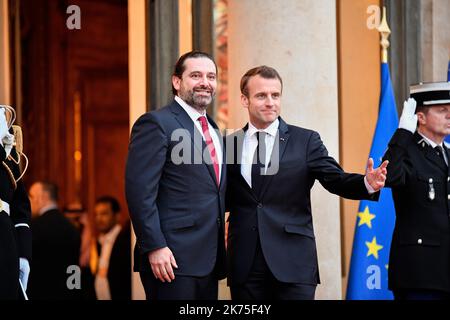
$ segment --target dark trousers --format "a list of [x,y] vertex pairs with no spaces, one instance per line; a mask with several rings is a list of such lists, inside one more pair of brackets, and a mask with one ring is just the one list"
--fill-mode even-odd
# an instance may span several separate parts
[[395,300],[450,300],[450,293],[442,291],[425,289],[398,289],[393,291]]
[[213,271],[209,276],[202,277],[181,276],[176,275],[174,280],[170,283],[166,282],[162,282],[154,277],[153,273],[150,271],[141,271],[140,274],[141,280],[143,284],[147,300],[218,300],[218,280]]
[[253,263],[248,278],[243,284],[230,286],[231,294],[233,300],[314,300],[316,285],[311,285],[295,283],[286,283],[278,281],[271,272],[266,262],[258,238],[258,243]]

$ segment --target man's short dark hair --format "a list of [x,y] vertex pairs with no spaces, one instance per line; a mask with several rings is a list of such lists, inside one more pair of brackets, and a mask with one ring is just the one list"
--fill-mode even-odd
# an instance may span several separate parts
[[55,202],[58,202],[59,199],[58,188],[56,184],[52,182],[46,181],[40,181],[39,184],[41,184],[43,191],[47,193],[48,194],[50,199]]
[[[217,72],[217,66],[215,62],[213,57],[209,54],[201,51],[190,51],[190,52],[183,54],[178,60],[175,65],[173,75],[171,76],[175,76],[181,79],[182,75],[186,68],[185,63],[186,60],[190,58],[207,58],[211,60],[214,64],[216,69],[216,74]],[[174,87],[172,84],[172,93],[177,96],[177,91]]]
[[427,115],[430,107],[426,106],[417,106],[416,109],[416,114],[417,112],[421,112],[424,113],[426,115]]
[[96,200],[96,204],[102,203],[106,203],[110,204],[110,206],[114,214],[115,214],[119,213],[121,209],[120,206],[120,205],[117,199],[111,196],[101,196]]
[[255,76],[258,75],[265,79],[277,79],[280,81],[281,85],[281,90],[283,87],[283,83],[281,77],[277,71],[273,68],[268,66],[263,65],[251,69],[247,71],[241,79],[240,86],[241,93],[247,97],[248,97],[248,89],[247,85],[250,78]]

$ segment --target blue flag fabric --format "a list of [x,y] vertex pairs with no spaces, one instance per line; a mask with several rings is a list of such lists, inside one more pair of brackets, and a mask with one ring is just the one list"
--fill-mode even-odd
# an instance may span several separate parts
[[[450,61],[449,59],[448,68],[447,81],[450,82]],[[447,142],[447,144],[450,144],[450,135],[445,138],[445,142]]]
[[[391,189],[383,187],[378,202],[362,200],[359,206],[355,230],[346,298],[350,300],[384,300],[393,299],[393,294],[388,288],[388,266],[390,246],[395,220],[395,212]],[[379,113],[374,136],[369,156],[374,159],[374,167],[378,167],[385,152],[391,138],[398,126],[398,118],[388,64],[382,62],[381,69],[381,88]]]
[[449,59],[448,68],[447,81],[449,81],[450,83],[450,61]]

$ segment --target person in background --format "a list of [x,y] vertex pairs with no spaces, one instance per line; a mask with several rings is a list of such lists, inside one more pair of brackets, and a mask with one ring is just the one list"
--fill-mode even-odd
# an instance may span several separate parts
[[120,222],[120,206],[118,201],[114,197],[108,196],[102,196],[96,200],[94,216],[95,228],[94,232],[97,236],[91,240],[90,261],[89,266],[92,273],[95,295],[98,300],[131,300],[131,229],[128,223],[123,228]]
[[30,274],[29,289],[29,293],[30,299],[39,300],[66,300],[79,299],[80,295],[80,291],[67,285],[67,281],[70,274],[68,271],[70,266],[78,266],[80,249],[80,236],[78,232],[72,224],[58,209],[58,189],[56,185],[50,182],[44,181],[37,181],[30,187],[29,194],[31,205],[32,216],[31,227],[32,231],[33,259],[31,265],[32,270]]

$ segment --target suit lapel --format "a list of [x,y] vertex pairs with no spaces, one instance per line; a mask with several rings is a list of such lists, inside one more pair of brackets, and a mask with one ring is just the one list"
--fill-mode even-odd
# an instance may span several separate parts
[[[239,162],[234,162],[240,164],[236,166],[237,174],[241,180],[241,183],[245,185],[250,193],[254,198],[255,200],[262,199],[273,177],[278,171],[281,160],[286,149],[287,144],[289,139],[288,126],[280,116],[279,119],[279,126],[272,151],[270,161],[268,166],[267,173],[263,178],[262,185],[260,190],[260,194],[255,194],[254,190],[249,186],[247,182],[244,178],[241,173],[241,169],[240,162],[242,158],[242,145],[244,140],[243,138],[239,141],[234,143],[235,147],[235,154]],[[240,133],[243,137],[248,128],[248,123],[236,136]],[[236,147],[239,145],[239,148]]]
[[447,166],[446,171],[449,177],[450,177],[450,164],[449,151],[447,147],[445,141],[443,144],[443,148],[446,155],[447,162]]
[[[226,179],[224,179],[226,172],[225,166],[225,162],[224,160],[226,156],[223,141],[223,139],[219,129],[217,125],[209,115],[207,115],[208,122],[212,125],[216,133],[217,133],[219,142],[222,153],[222,159],[221,172],[218,189],[219,188],[220,189],[224,180]],[[217,186],[215,173],[214,168],[212,164],[212,161],[209,155],[209,150],[204,153],[208,160],[208,163],[211,163],[211,164],[206,164],[210,173],[211,177],[213,178],[216,185]],[[202,142],[203,148],[207,148],[206,143],[205,143],[202,138],[203,144]]]
[[441,158],[437,155],[435,150],[430,146],[420,134],[416,131],[414,135],[415,138],[420,147],[423,151],[425,156],[429,161],[433,163],[447,174],[449,172],[449,168],[443,163]]
[[180,125],[185,129],[188,130],[190,136],[194,145],[200,153],[202,153],[203,147],[203,139],[196,139],[193,137],[202,137],[200,132],[195,125],[192,120],[189,116],[179,104],[175,100],[170,107],[175,116],[175,118]]
[[[197,128],[190,117],[178,103],[175,100],[170,107],[175,116],[175,118],[180,125],[189,132],[192,141],[195,147],[200,155],[194,156],[193,159],[198,159],[195,157],[201,157],[202,163],[206,165],[211,177],[216,185],[218,188],[213,165],[212,166],[212,161],[209,155],[205,141],[203,140],[201,132]],[[215,129],[218,126],[207,116],[208,119]],[[222,153],[224,155],[222,143],[221,143]],[[219,136],[219,140],[221,140],[220,135]],[[222,174],[224,172],[222,169]]]
[[227,142],[232,145],[232,153],[227,153],[228,163],[231,163],[230,170],[229,174],[234,176],[238,179],[240,184],[245,188],[254,199],[256,202],[257,197],[241,173],[241,166],[243,145],[245,137],[246,132],[248,129],[248,123],[246,126],[231,135],[228,139],[233,139]]
[[286,123],[279,116],[279,129],[275,138],[273,149],[271,155],[271,157],[267,171],[267,174],[264,176],[259,199],[262,199],[275,174],[277,174],[283,156],[290,136],[288,132],[288,127]]
[[425,149],[425,157],[430,161],[437,165],[440,169],[447,173],[448,171],[448,169],[444,164],[438,155],[437,155],[435,150],[430,146],[426,146]]

